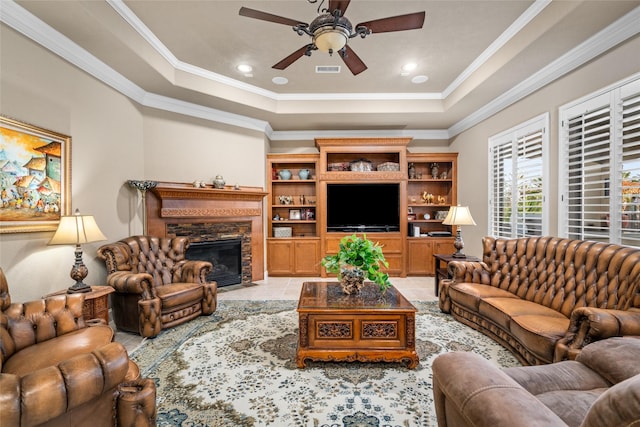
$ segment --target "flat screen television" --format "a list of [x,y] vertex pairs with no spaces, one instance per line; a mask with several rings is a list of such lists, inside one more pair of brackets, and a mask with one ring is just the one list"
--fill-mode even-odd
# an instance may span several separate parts
[[327,231],[332,232],[397,232],[400,228],[400,189],[399,184],[383,183],[358,183],[356,184],[327,184]]

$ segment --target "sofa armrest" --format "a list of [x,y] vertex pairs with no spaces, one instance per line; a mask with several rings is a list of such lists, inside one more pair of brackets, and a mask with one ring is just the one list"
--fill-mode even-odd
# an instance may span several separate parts
[[11,374],[0,374],[0,401],[2,409],[0,413],[0,425],[38,425],[55,418],[116,388],[124,380],[128,370],[128,356],[124,347],[120,343],[112,342],[90,353],[82,354],[66,360],[57,365],[37,370],[22,377]]
[[106,280],[107,284],[113,287],[118,293],[139,294],[143,300],[156,298],[156,294],[153,285],[153,277],[147,273],[134,273],[126,271],[117,271],[108,275]]
[[640,335],[640,311],[634,310],[618,310],[589,307],[579,307],[572,312],[568,330],[564,337],[560,339],[556,345],[554,357],[554,361],[569,360],[574,360],[584,346],[595,341],[616,336]]
[[534,427],[567,426],[562,420],[540,401],[491,362],[476,354],[464,352],[452,352],[437,356],[433,363],[433,385],[435,406],[438,425],[442,427],[450,426],[501,427]]
[[155,426],[157,413],[156,402],[156,387],[154,381],[150,379],[140,379],[138,380],[121,384],[118,388],[117,417],[117,425],[121,427],[138,427]]
[[199,260],[185,260],[180,264],[178,269],[174,273],[176,277],[174,281],[190,283],[196,283],[203,284],[207,283],[206,277],[211,271],[213,267],[211,262]]

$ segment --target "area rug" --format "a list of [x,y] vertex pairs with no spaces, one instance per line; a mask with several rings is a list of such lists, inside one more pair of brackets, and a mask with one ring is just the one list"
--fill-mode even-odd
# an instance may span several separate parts
[[508,351],[488,338],[440,312],[435,302],[413,302],[419,311],[416,317],[416,341],[420,364],[413,371],[398,363],[331,363],[309,362],[305,369],[296,369],[297,315],[295,301],[221,301],[214,315],[199,318],[175,328],[164,331],[154,339],[144,341],[131,355],[139,365],[143,376],[153,378],[157,386],[158,426],[237,426],[389,427],[436,426],[433,398],[431,364],[438,354],[453,351],[468,351],[477,353],[503,367],[521,365]]

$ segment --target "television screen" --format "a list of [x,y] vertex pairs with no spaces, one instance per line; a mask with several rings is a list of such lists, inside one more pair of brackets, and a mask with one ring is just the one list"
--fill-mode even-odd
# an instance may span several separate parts
[[356,184],[327,184],[327,231],[344,231],[348,232],[365,231],[399,231],[400,221],[400,191],[399,184],[377,183],[360,183]]

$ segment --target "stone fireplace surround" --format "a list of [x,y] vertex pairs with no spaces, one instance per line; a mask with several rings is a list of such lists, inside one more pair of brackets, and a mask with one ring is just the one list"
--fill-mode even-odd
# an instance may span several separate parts
[[145,204],[147,234],[162,237],[171,237],[185,235],[194,241],[207,241],[237,237],[242,238],[242,269],[243,283],[263,279],[265,271],[263,201],[267,193],[260,187],[241,187],[237,189],[231,186],[218,190],[209,185],[205,188],[196,188],[191,184],[167,182],[158,182],[157,186],[146,193]]
[[169,235],[176,236],[186,236],[193,242],[209,242],[233,239],[241,239],[241,267],[242,283],[249,283],[253,280],[251,268],[252,262],[251,240],[252,236],[250,222],[226,222],[224,223],[203,223],[191,224],[187,223],[179,224],[167,224],[167,231]]

